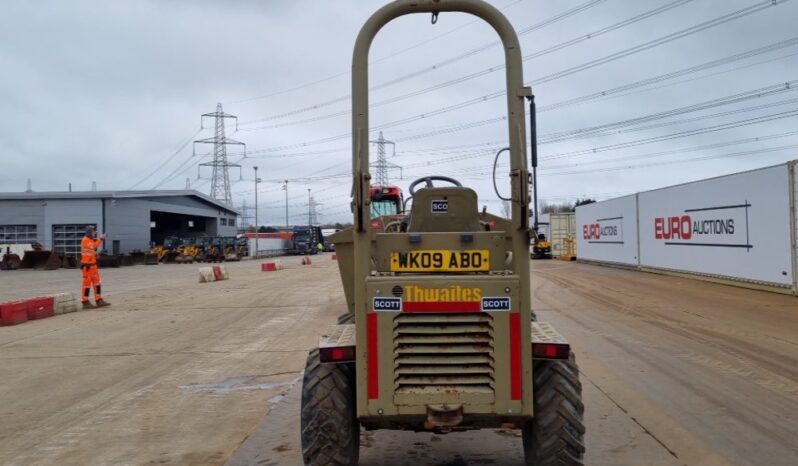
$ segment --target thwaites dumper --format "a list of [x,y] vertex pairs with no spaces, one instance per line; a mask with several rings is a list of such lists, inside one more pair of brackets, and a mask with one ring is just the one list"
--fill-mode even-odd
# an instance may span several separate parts
[[[366,22],[357,39],[353,59],[353,227],[336,233],[331,239],[336,246],[348,310],[321,338],[319,348],[310,351],[304,376],[301,417],[302,456],[306,465],[357,465],[361,428],[448,432],[470,429],[515,427],[521,429],[526,465],[581,464],[584,455],[581,391],[577,368],[568,343],[550,326],[535,320],[530,301],[528,171],[525,150],[525,97],[533,102],[531,89],[523,85],[521,53],[513,27],[497,9],[479,0],[399,0],[381,8]],[[506,219],[478,210],[476,192],[449,178],[430,175],[411,184],[412,209],[399,220],[375,222],[370,218],[370,197],[367,58],[372,39],[386,23],[407,13],[468,12],[488,22],[502,39],[506,64],[512,219]],[[445,181],[454,186],[436,188],[435,182]]]

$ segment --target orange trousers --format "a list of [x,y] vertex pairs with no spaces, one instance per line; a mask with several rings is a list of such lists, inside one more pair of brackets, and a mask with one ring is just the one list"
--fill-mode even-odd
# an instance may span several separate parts
[[92,286],[94,287],[95,296],[95,300],[102,300],[101,291],[101,280],[98,268],[96,264],[82,264],[81,269],[83,278],[82,285],[82,302],[88,302]]

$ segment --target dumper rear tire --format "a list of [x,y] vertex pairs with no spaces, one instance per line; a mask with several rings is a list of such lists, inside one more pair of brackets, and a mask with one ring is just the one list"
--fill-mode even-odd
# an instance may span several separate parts
[[582,465],[585,450],[584,441],[585,428],[583,422],[584,406],[582,402],[581,387],[578,370],[573,352],[567,360],[535,360],[533,369],[534,385],[534,419],[523,426],[522,433],[525,463],[530,466],[569,465]]
[[303,382],[301,408],[301,439],[303,459],[306,466],[356,466],[359,459],[360,425],[356,417],[356,403],[353,365],[345,364],[321,364],[318,349],[312,349],[308,356]]

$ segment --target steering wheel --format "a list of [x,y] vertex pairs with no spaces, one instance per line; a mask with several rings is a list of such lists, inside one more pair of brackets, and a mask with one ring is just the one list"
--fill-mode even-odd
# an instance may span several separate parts
[[409,191],[410,197],[414,197],[416,191],[415,190],[416,186],[417,186],[423,182],[425,183],[425,188],[429,188],[434,187],[432,181],[434,180],[447,182],[457,187],[462,187],[462,184],[458,180],[444,176],[434,175],[420,178],[411,183],[408,189]]

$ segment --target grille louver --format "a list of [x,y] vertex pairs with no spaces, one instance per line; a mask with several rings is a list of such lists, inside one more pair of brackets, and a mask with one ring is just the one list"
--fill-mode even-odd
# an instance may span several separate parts
[[494,389],[493,318],[487,313],[465,313],[425,314],[403,313],[394,319],[395,388],[396,394],[435,394],[461,392],[492,394]]

